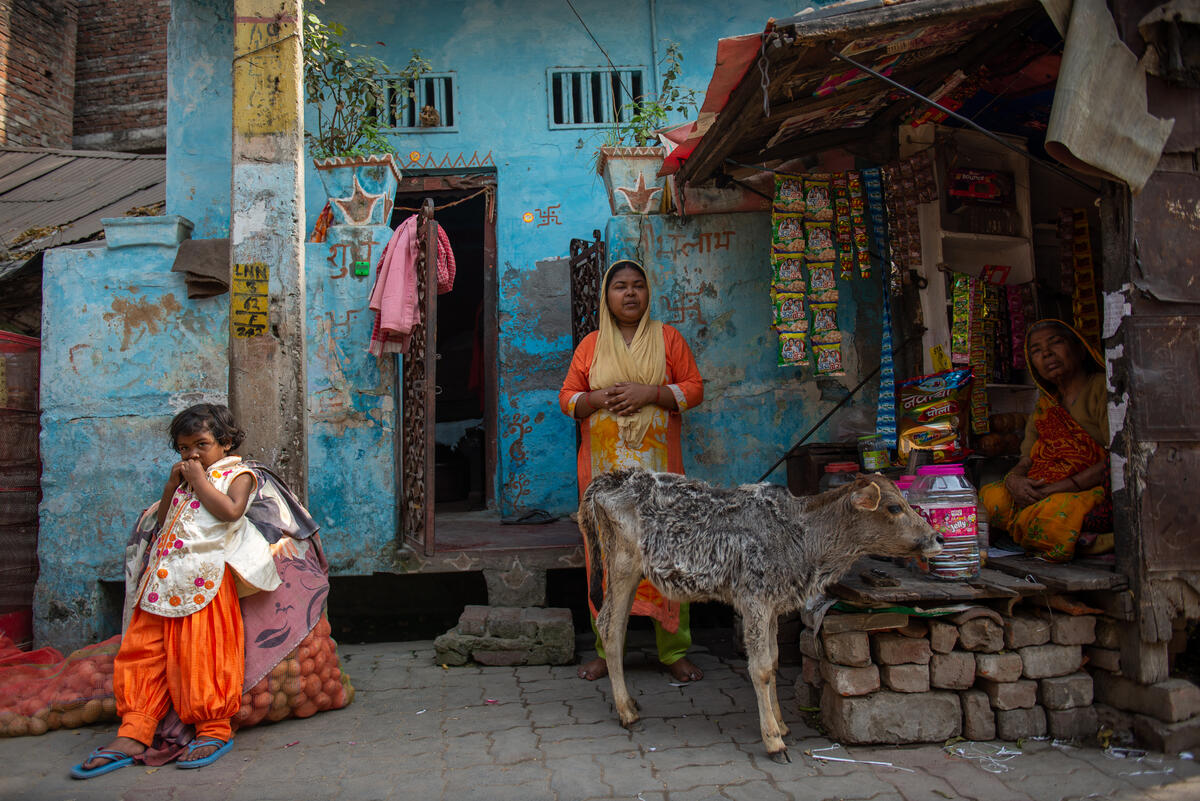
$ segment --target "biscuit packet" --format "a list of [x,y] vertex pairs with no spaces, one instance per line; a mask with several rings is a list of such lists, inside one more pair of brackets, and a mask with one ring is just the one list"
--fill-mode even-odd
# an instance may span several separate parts
[[805,204],[804,215],[807,219],[815,221],[832,221],[834,214],[834,208],[830,182],[828,179],[810,178],[805,178],[804,185],[805,194],[804,199]]
[[841,347],[840,343],[812,345],[814,364],[814,374],[821,375],[838,375],[843,374],[843,364]]
[[807,366],[811,364],[806,333],[790,332],[783,332],[778,335],[778,355],[777,364],[781,367],[790,367]]
[[808,321],[804,294],[798,293],[785,293],[773,293],[772,302],[774,314],[774,324],[779,331],[803,332],[808,330]]
[[810,261],[821,262],[828,262],[836,259],[837,251],[834,242],[832,226],[829,222],[810,222],[804,222],[804,234],[805,238],[804,251],[806,256]]
[[796,213],[777,213],[772,216],[772,241],[773,249],[777,252],[790,253],[799,252],[805,248],[805,239],[804,215]]
[[803,269],[804,258],[802,253],[772,253],[771,257],[772,271],[772,283],[775,290],[782,292],[806,292],[808,288]]
[[775,195],[772,207],[778,212],[804,213],[806,207],[803,176],[784,173],[775,173]]

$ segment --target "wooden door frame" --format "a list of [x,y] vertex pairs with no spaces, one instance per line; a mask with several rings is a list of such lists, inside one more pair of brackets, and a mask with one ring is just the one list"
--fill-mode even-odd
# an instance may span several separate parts
[[[397,187],[397,205],[413,205],[399,203],[401,197],[416,199],[434,193],[459,193],[465,196],[482,190],[485,198],[483,229],[484,364],[489,366],[485,369],[484,397],[485,463],[484,488],[486,507],[490,510],[498,507],[495,479],[498,463],[498,332],[499,281],[497,271],[496,218],[496,172],[493,167],[468,171],[446,170],[406,170]],[[429,557],[437,550],[433,495],[427,501],[424,553]],[[426,460],[426,486],[433,492],[431,477],[434,471],[433,451],[429,450]],[[398,541],[405,539],[403,510],[399,517]],[[435,423],[435,415],[431,414],[425,419],[430,431]],[[403,501],[402,483],[399,495]],[[437,295],[430,295],[435,303]],[[403,482],[403,474],[397,478]]]

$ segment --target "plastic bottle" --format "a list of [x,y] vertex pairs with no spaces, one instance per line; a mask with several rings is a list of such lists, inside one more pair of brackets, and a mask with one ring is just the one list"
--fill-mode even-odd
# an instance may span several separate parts
[[858,449],[860,462],[865,472],[874,472],[888,468],[890,464],[890,460],[887,442],[883,438],[873,434],[858,437]]
[[921,467],[916,481],[909,490],[909,502],[944,539],[942,552],[928,559],[928,575],[932,578],[948,580],[963,580],[977,576],[980,569],[979,537],[977,526],[977,513],[978,501],[973,486],[965,479],[962,464],[932,465]]
[[818,483],[818,492],[823,492],[853,481],[855,475],[859,470],[859,465],[855,462],[842,461],[844,462],[834,462],[826,464],[824,468],[824,474]]

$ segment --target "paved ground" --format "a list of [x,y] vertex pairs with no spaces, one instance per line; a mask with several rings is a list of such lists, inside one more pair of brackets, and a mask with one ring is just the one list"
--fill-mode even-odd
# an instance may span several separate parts
[[[957,744],[969,757],[951,755],[940,747],[839,747],[813,729],[791,701],[790,685],[797,671],[784,669],[780,695],[794,732],[787,738],[794,761],[779,766],[765,757],[743,660],[698,648],[694,659],[708,674],[700,684],[677,688],[653,664],[644,643],[632,641],[629,681],[645,715],[643,731],[627,733],[615,723],[607,680],[588,684],[574,677],[574,667],[442,668],[435,664],[431,641],[339,646],[359,696],[348,709],[248,730],[238,736],[234,750],[213,766],[195,771],[132,767],[84,782],[69,779],[67,768],[113,735],[112,724],[0,741],[0,799],[112,799],[156,801],[305,801],[309,799],[447,799],[690,801],[694,799],[932,801],[967,798],[991,801],[1131,801],[1193,801],[1200,798],[1200,766],[1191,760],[1133,753],[1123,760],[1097,749],[1075,748],[1045,741],[1011,745],[990,762],[979,758],[1002,744]],[[857,761],[821,761],[820,756]]]

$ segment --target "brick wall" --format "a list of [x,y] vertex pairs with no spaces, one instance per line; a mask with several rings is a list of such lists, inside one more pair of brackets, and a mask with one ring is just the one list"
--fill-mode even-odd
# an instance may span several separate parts
[[78,0],[78,42],[76,52],[74,107],[74,148],[163,153],[166,139],[167,63],[167,31],[170,18],[170,0]]
[[76,54],[78,0],[0,0],[0,143],[23,146],[70,147],[72,142],[73,90]]

